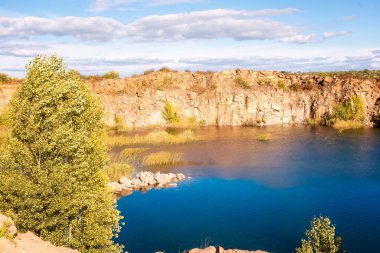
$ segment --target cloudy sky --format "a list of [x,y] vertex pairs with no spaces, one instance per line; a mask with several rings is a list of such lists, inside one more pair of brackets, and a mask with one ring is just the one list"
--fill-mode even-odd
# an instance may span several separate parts
[[0,71],[20,78],[24,75],[25,64],[37,54],[50,54],[55,53],[63,57],[70,68],[77,69],[84,74],[101,74],[110,70],[117,70],[124,76],[140,73],[147,69],[166,66],[182,70],[215,70],[241,68],[261,70],[316,71],[349,70],[354,69],[380,69],[380,1],[368,0],[235,0],[58,0],[51,1],[30,0],[0,0]]

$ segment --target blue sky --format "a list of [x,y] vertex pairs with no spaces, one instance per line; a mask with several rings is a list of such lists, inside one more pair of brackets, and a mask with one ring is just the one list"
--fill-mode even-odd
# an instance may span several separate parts
[[24,65],[37,54],[57,54],[63,57],[70,68],[76,69],[85,74],[101,74],[110,70],[117,70],[124,76],[140,73],[147,69],[166,66],[182,70],[216,70],[240,68],[259,70],[316,71],[327,71],[361,69],[380,69],[380,19],[377,15],[380,11],[380,1],[326,0],[313,1],[305,0],[238,0],[232,1],[210,0],[84,0],[48,1],[26,0],[0,0],[0,72],[5,72],[13,76],[24,76]]

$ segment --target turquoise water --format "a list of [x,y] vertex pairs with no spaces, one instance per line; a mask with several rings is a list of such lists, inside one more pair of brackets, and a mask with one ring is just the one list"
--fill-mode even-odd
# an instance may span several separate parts
[[[177,146],[159,147],[164,150],[183,152],[190,164],[168,168],[155,168],[154,170],[182,172],[194,178],[181,184],[177,188],[153,190],[143,194],[138,192],[118,200],[119,208],[125,217],[125,224],[117,241],[125,245],[128,252],[153,252],[157,250],[176,253],[199,246],[206,241],[213,245],[221,245],[226,248],[259,249],[280,253],[294,252],[306,230],[312,217],[320,214],[329,216],[337,227],[337,234],[344,238],[344,248],[350,253],[379,253],[378,241],[380,235],[380,129],[366,129],[339,133],[333,129],[301,127],[270,127],[268,128],[206,128],[197,130],[196,135],[202,137],[202,141]],[[256,136],[262,133],[270,133],[273,138],[268,142],[258,142]]]

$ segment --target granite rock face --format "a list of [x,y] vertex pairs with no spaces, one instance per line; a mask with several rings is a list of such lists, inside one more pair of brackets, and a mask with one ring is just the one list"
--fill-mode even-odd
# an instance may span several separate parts
[[[115,117],[121,119],[123,124],[129,127],[140,127],[152,125],[162,125],[166,123],[162,116],[162,111],[165,105],[166,101],[170,101],[183,118],[193,117],[207,125],[227,126],[264,125],[303,123],[309,119],[317,119],[330,116],[334,106],[337,102],[345,101],[354,94],[360,95],[364,100],[366,107],[366,125],[371,125],[373,117],[380,113],[380,80],[345,78],[338,78],[333,76],[321,77],[316,75],[300,74],[289,74],[271,71],[234,70],[219,72],[154,72],[148,75],[143,75],[121,79],[107,79],[89,82],[92,88],[102,99],[108,113],[107,123],[111,125],[115,123]],[[0,108],[7,104],[12,93],[12,85],[1,85],[0,90]]]

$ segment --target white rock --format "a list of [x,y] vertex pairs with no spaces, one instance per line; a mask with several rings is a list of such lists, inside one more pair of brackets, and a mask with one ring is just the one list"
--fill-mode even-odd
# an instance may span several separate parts
[[110,182],[109,184],[108,182],[108,187],[110,188],[112,192],[117,193],[122,191],[123,189],[122,185],[117,182]]
[[128,178],[123,176],[123,177],[120,178],[119,182],[125,186],[126,187],[130,187],[132,183],[132,180]]
[[12,237],[16,235],[17,231],[17,228],[16,228],[14,223],[12,219],[9,217],[2,214],[0,214],[0,228],[3,228],[3,226],[7,226],[8,234],[9,235]]

